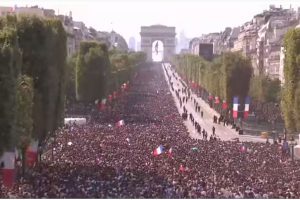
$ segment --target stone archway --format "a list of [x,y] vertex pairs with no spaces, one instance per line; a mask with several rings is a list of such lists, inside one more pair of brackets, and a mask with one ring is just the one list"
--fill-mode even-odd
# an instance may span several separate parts
[[170,61],[175,52],[176,45],[175,44],[175,35],[176,37],[175,27],[169,27],[161,25],[154,25],[152,26],[143,26],[142,25],[140,34],[141,36],[141,51],[145,52],[147,55],[147,61],[153,61],[152,56],[152,46],[155,41],[161,41],[163,44],[163,56],[162,60],[163,62]]

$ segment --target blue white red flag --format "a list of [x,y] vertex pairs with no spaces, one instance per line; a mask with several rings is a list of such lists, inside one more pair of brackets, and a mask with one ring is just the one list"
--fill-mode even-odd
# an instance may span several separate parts
[[153,155],[156,156],[157,156],[163,153],[164,151],[164,149],[162,145],[160,145],[160,146],[156,148],[153,152]]
[[245,100],[245,106],[244,115],[244,119],[247,119],[249,114],[250,101],[250,97],[248,95]]
[[239,99],[236,95],[233,99],[233,118],[237,118],[238,116],[238,109],[239,103],[238,105]]

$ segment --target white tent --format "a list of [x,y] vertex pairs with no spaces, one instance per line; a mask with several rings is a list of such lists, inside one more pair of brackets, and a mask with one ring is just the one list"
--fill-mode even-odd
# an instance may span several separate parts
[[81,125],[85,125],[86,123],[86,118],[65,118],[64,120],[64,124],[67,125],[74,125],[72,124]]

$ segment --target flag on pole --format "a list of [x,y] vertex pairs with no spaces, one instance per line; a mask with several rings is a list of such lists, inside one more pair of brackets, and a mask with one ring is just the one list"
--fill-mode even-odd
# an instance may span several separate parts
[[125,124],[124,120],[121,120],[117,122],[116,125],[118,127],[124,126]]
[[236,95],[233,99],[233,118],[237,118],[238,116],[238,108],[239,104],[238,103],[239,99]]
[[163,153],[164,151],[164,149],[162,145],[160,145],[160,146],[156,148],[153,152],[153,155],[156,156],[157,156]]
[[167,153],[169,157],[172,157],[172,146],[168,151]]
[[245,100],[245,106],[244,115],[244,119],[247,119],[249,114],[250,101],[250,97],[248,95]]
[[26,154],[26,158],[27,164],[29,167],[33,167],[35,164],[37,160],[38,154],[38,141],[32,141],[30,145],[27,149]]
[[101,100],[100,110],[102,110],[102,111],[106,109],[106,98],[105,98]]
[[3,181],[3,185],[10,188],[12,187],[15,181],[15,152],[4,152],[4,153],[1,159],[4,164],[2,171]]

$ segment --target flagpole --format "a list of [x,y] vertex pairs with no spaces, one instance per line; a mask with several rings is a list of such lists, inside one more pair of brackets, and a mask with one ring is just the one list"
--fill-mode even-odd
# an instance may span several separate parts
[[213,198],[215,198],[215,183],[216,179],[215,181],[216,178],[215,171],[213,171]]

